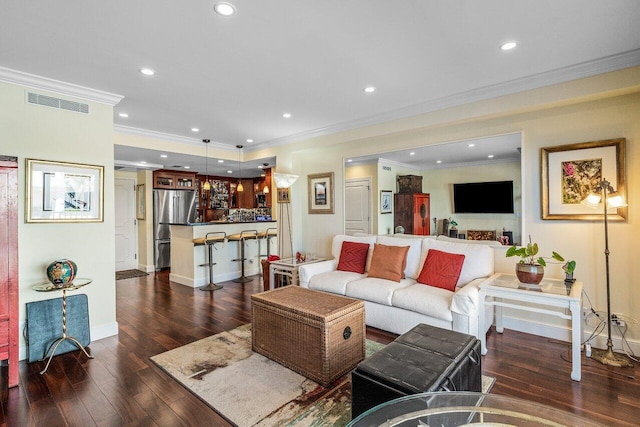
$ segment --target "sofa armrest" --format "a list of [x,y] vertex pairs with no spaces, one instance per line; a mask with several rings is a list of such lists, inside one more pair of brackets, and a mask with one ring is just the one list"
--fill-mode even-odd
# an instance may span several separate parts
[[337,260],[333,259],[324,261],[300,265],[298,270],[299,276],[299,282],[301,287],[308,288],[309,281],[313,276],[321,273],[328,272],[336,270],[337,266]]
[[464,315],[477,317],[479,313],[479,285],[487,279],[485,278],[479,278],[470,282],[461,288],[457,288],[451,302],[450,308],[452,312]]

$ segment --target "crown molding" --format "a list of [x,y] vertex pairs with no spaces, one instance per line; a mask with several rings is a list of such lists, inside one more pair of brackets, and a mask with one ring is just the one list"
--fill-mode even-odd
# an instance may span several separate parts
[[[125,134],[161,140],[169,142],[200,146],[202,144],[202,140],[197,138],[181,136],[167,133],[144,129],[114,124],[114,131]],[[210,141],[210,146],[218,149],[232,151],[236,151],[235,146],[214,141]]]
[[640,49],[630,51],[550,71],[479,88],[435,99],[360,119],[328,126],[263,142],[255,145],[253,149],[278,146],[322,136],[409,117],[467,104],[552,85],[615,71],[640,65]]
[[42,90],[72,97],[88,101],[102,103],[113,107],[119,103],[124,97],[124,96],[94,89],[60,81],[7,68],[0,67],[0,81]]

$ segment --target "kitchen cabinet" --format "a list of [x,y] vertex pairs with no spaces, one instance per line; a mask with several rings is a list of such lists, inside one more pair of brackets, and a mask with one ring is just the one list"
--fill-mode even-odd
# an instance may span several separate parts
[[195,173],[188,173],[172,171],[158,170],[160,171],[154,171],[153,178],[154,188],[159,189],[178,189],[191,190],[195,189]]
[[[231,206],[230,193],[230,182],[220,177],[212,176],[198,175],[196,178],[196,196],[198,217],[204,222],[218,220],[223,216],[228,215],[228,210]],[[203,185],[208,180],[210,184],[210,190],[204,190]]]
[[254,208],[256,203],[254,195],[254,183],[253,179],[242,179],[241,181],[244,188],[243,192],[237,192],[237,203],[239,208]]
[[254,191],[256,207],[272,207],[272,201],[271,192],[273,188],[271,177],[271,168],[262,170],[266,173],[264,177],[256,178],[254,181]]
[[404,227],[406,234],[425,235],[430,235],[430,195],[425,193],[398,193],[394,195],[394,228],[398,226]]

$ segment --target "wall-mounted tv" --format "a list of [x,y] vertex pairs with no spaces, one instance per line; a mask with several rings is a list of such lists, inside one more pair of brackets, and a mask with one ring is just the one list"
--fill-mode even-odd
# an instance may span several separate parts
[[514,213],[513,185],[513,181],[496,181],[494,182],[485,182],[463,183],[453,184],[453,191],[454,213]]

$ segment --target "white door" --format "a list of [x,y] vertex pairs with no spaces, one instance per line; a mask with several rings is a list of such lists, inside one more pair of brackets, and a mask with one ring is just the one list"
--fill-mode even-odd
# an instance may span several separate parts
[[137,256],[137,242],[135,200],[135,180],[131,179],[115,178],[115,247],[116,271],[135,269],[138,267]]
[[350,179],[345,181],[345,232],[348,236],[357,233],[371,234],[371,178],[363,178],[361,179]]

